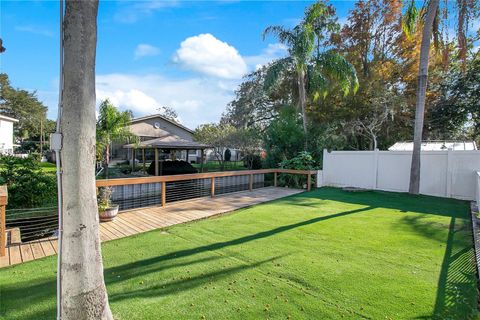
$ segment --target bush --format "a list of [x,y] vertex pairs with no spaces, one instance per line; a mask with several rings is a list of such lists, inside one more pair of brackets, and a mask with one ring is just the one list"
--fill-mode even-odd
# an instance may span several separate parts
[[[310,153],[304,151],[301,152],[295,157],[291,159],[282,161],[280,167],[284,169],[305,170],[315,170],[318,168],[318,164]],[[298,175],[282,174],[279,178],[280,184],[282,184],[294,188],[303,188],[307,181],[306,177],[303,175]]]
[[254,170],[261,169],[262,167],[262,160],[260,156],[258,155],[248,155],[243,158],[244,166],[245,167],[252,170],[253,169]]
[[55,205],[56,201],[56,178],[54,174],[42,172],[38,162],[32,156],[24,159],[11,156],[2,156],[0,159],[0,184],[6,184],[8,189],[8,208],[26,208],[39,207],[49,205]]

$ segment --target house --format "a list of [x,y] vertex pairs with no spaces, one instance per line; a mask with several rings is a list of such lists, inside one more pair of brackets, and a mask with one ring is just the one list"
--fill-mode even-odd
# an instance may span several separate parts
[[[477,147],[475,141],[440,141],[426,140],[428,141],[422,141],[421,148],[422,151],[440,151],[453,150],[457,151],[460,150],[464,151],[473,150],[477,150]],[[413,141],[403,141],[401,142],[397,142],[387,149],[390,151],[413,151]]]
[[14,145],[13,131],[13,127],[14,123],[18,122],[19,120],[2,115],[0,115],[0,155],[13,155],[13,148],[17,145]]
[[133,119],[129,125],[130,131],[135,135],[139,137],[139,142],[123,144],[117,143],[113,144],[111,153],[113,162],[123,161],[128,160],[131,164],[133,159],[139,162],[154,161],[154,159],[163,160],[184,160],[193,163],[201,163],[205,149],[209,147],[195,141],[192,130],[176,122],[157,114]]

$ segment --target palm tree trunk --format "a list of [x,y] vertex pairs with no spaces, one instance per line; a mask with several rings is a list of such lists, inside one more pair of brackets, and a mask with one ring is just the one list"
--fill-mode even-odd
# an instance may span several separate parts
[[108,179],[108,169],[109,165],[110,149],[110,143],[107,143],[105,148],[104,163],[104,178],[107,179]]
[[421,145],[424,123],[424,117],[428,74],[429,54],[433,23],[438,7],[439,0],[430,0],[427,10],[423,31],[420,53],[419,71],[417,81],[417,91],[416,108],[414,134],[414,143],[412,157],[409,192],[413,194],[418,194],[420,185],[420,157]]
[[307,136],[307,125],[306,104],[306,98],[305,77],[305,72],[303,68],[299,68],[301,69],[297,72],[297,79],[299,94],[299,104],[302,115],[304,133],[305,135],[305,144],[304,148],[306,152],[306,150],[308,145]]
[[95,182],[95,65],[98,0],[83,1],[67,0],[64,24],[64,89],[62,97],[64,107],[61,117],[63,137],[63,147],[61,155],[63,170],[62,180],[63,208],[64,215],[63,226],[61,269],[61,319],[68,320],[113,319],[109,306],[103,274],[103,267],[99,235],[99,224]]

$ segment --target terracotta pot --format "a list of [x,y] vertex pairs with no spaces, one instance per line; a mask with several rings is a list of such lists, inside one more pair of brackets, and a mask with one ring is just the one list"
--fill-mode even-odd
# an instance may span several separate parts
[[99,216],[100,222],[104,222],[111,221],[116,217],[118,213],[119,207],[120,206],[116,205],[106,209],[103,211],[99,212]]

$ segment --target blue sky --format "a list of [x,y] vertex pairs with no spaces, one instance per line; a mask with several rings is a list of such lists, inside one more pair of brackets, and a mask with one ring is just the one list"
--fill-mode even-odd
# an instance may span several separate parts
[[[258,66],[285,54],[285,48],[272,38],[263,41],[261,34],[266,26],[274,24],[292,26],[302,17],[304,9],[312,2],[299,1],[186,1],[165,0],[161,1],[100,1],[98,20],[98,36],[96,70],[97,76],[97,101],[109,97],[120,109],[131,109],[138,116],[156,113],[158,107],[169,106],[178,111],[182,123],[192,128],[199,124],[218,120],[226,105],[234,96],[234,90],[241,81],[241,77]],[[48,117],[54,119],[57,111],[58,81],[58,42],[59,34],[57,1],[1,1],[1,13],[0,33],[7,51],[0,56],[1,71],[7,73],[13,86],[37,91],[38,96],[49,108]],[[332,1],[341,22],[345,20],[348,10],[353,7],[355,1]]]

